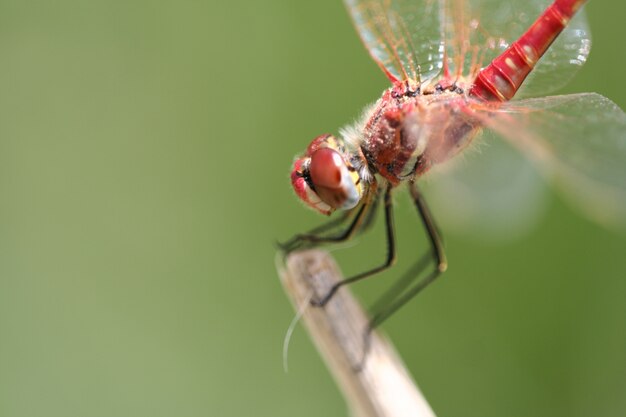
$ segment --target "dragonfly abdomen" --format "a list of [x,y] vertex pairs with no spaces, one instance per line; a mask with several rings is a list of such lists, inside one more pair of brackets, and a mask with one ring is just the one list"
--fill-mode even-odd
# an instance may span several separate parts
[[489,101],[507,101],[513,97],[537,62],[564,28],[582,4],[582,0],[555,0],[530,27],[526,32],[505,51],[491,62],[491,64],[479,72],[470,91],[470,96]]

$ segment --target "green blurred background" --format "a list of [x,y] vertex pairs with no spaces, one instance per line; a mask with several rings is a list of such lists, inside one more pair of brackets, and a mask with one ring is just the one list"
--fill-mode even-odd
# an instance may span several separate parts
[[[291,344],[289,374],[283,372],[280,346],[293,313],[276,276],[274,243],[323,220],[296,201],[287,180],[292,159],[317,134],[333,131],[352,119],[388,85],[362,47],[339,0],[315,2],[289,1],[10,1],[0,0],[0,417],[71,416],[345,416],[343,401],[302,328],[297,328]],[[520,240],[491,243],[447,231],[448,275],[384,325],[439,416],[622,416],[626,414],[626,236],[600,228],[578,215],[556,197],[551,197],[546,215]],[[623,86],[626,3],[594,1],[587,9],[595,41],[590,59],[567,91],[598,91],[626,108],[626,90]],[[348,273],[361,270],[364,261],[384,255],[379,223],[358,248],[339,252],[342,268]],[[415,252],[417,223],[407,198],[399,198],[400,252],[405,267]],[[366,299],[372,299],[393,273],[355,289]]]

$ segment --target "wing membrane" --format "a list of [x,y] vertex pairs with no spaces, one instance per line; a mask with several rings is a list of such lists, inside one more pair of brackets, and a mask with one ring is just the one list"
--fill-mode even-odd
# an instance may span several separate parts
[[362,40],[369,51],[373,59],[377,62],[392,81],[412,79],[423,82],[437,75],[440,71],[443,55],[443,48],[440,30],[440,3],[435,0],[344,0]]
[[[410,79],[425,82],[439,75],[473,79],[479,70],[501,53],[524,32],[552,1],[546,0],[344,0],[359,33],[370,54],[392,81]],[[518,94],[524,96],[544,95],[565,85],[586,60],[591,43],[584,10],[580,10],[576,16],[539,62]]]
[[[450,68],[450,73],[457,76],[468,75],[471,80],[481,68],[487,65],[523,34],[543,11],[550,5],[551,1],[545,0],[451,0],[447,3],[444,29],[447,60],[445,64]],[[589,31],[584,10],[580,10],[542,58],[526,81],[518,96],[544,95],[565,85],[585,62],[591,46]]]
[[528,77],[516,95],[516,98],[544,96],[565,86],[573,77],[586,61],[591,49],[591,37],[584,9],[579,11],[566,28],[551,46]]
[[590,217],[604,224],[626,226],[626,114],[609,99],[594,93],[579,94],[522,100],[505,103],[497,112],[484,111],[475,113],[484,125],[507,140],[537,162],[542,170],[554,179],[566,196],[586,212]]
[[495,139],[489,132],[484,132],[483,137],[475,139],[477,143],[451,161],[435,168],[423,179],[423,186],[437,219],[447,231],[452,229],[458,232],[471,235],[484,240],[509,240],[528,232],[545,207],[546,186],[533,163],[505,141]]

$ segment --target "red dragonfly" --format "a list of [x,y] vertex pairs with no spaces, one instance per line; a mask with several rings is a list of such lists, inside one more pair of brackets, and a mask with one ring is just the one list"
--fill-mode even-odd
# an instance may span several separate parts
[[[369,224],[380,200],[384,203],[388,252],[384,264],[340,282],[314,304],[324,306],[341,286],[358,281],[388,268],[394,263],[396,255],[391,194],[400,183],[407,183],[433,249],[419,261],[409,278],[404,278],[385,296],[369,326],[373,329],[446,270],[447,264],[440,235],[416,182],[426,173],[466,149],[484,130],[495,134],[532,159],[559,181],[565,191],[597,220],[608,223],[626,220],[626,114],[606,97],[591,93],[520,99],[541,96],[564,85],[585,62],[590,50],[589,32],[582,7],[586,0],[556,0],[549,4],[543,0],[344,0],[363,43],[392,84],[377,102],[365,109],[359,121],[341,130],[339,137],[327,134],[316,137],[302,156],[294,161],[291,179],[296,194],[309,206],[327,216],[338,209],[345,212],[339,219],[295,237],[282,246],[287,252],[322,243],[345,241]],[[434,259],[433,269],[412,287],[412,279],[426,273],[429,259]],[[330,232],[345,222],[349,225],[337,234]]]

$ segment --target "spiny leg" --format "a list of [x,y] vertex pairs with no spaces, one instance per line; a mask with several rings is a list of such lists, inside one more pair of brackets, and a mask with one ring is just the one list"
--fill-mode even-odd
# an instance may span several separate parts
[[[288,241],[282,244],[279,243],[279,248],[285,252],[289,253],[297,249],[301,249],[307,245],[311,246],[322,243],[336,243],[345,241],[351,238],[356,232],[361,231],[370,226],[378,206],[378,199],[377,186],[373,184],[358,209],[352,210],[345,213],[340,217],[315,228],[306,233],[297,235]],[[335,235],[329,236],[322,236],[323,233],[340,225],[349,219],[353,214],[356,210],[352,223],[343,231]]]
[[440,272],[444,272],[447,268],[447,261],[443,245],[443,239],[425,200],[423,196],[417,187],[414,181],[409,182],[409,190],[428,234],[437,263],[437,268]]
[[[383,296],[383,299],[388,300],[392,292],[396,291],[396,297],[383,309],[373,316],[369,323],[367,333],[371,331],[382,323],[400,308],[430,284],[442,273],[447,269],[447,262],[444,251],[442,238],[435,223],[432,215],[422,195],[412,180],[409,184],[410,192],[428,235],[432,249],[432,256],[436,262],[435,269],[428,274],[425,278],[406,291],[404,291],[411,282],[408,274],[400,280],[398,284],[391,289],[388,293]],[[413,278],[417,278],[425,268],[424,258],[422,258],[410,272],[414,272]]]
[[329,231],[344,223],[354,214],[355,210],[351,210],[343,212],[340,216],[333,219],[329,221],[315,227],[304,233],[298,234],[293,237],[287,242],[282,245],[287,246],[294,241],[304,239],[305,236],[316,235]]
[[400,297],[399,297],[385,309],[371,319],[368,326],[368,333],[370,332],[381,324],[400,308],[404,305],[425,288],[431,283],[440,275],[442,271],[435,269],[430,273],[421,281],[407,291]]
[[379,193],[378,194],[378,189],[374,189],[371,193],[369,198],[371,198],[371,205],[366,216],[365,217],[361,226],[358,232],[362,232],[370,228],[374,222],[380,203],[381,197]]
[[432,252],[428,251],[401,276],[391,287],[387,289],[383,295],[376,299],[376,301],[368,309],[371,316],[375,316],[380,312],[387,307],[401,295],[415,280],[416,278],[420,276],[429,265],[433,259]]
[[394,262],[396,258],[395,236],[394,232],[393,211],[391,196],[392,185],[388,184],[384,197],[386,227],[387,247],[387,257],[385,262],[381,265],[335,284],[331,288],[327,294],[320,301],[312,301],[312,304],[316,306],[324,306],[342,286],[356,282],[389,268]]
[[280,249],[285,252],[288,253],[300,248],[307,243],[311,243],[320,237],[320,235],[343,224],[353,216],[358,217],[360,211],[364,210],[364,205],[361,205],[357,211],[357,215],[354,215],[355,210],[351,210],[343,213],[338,217],[315,227],[304,233],[297,234],[287,241],[285,242],[278,242],[277,244]]

